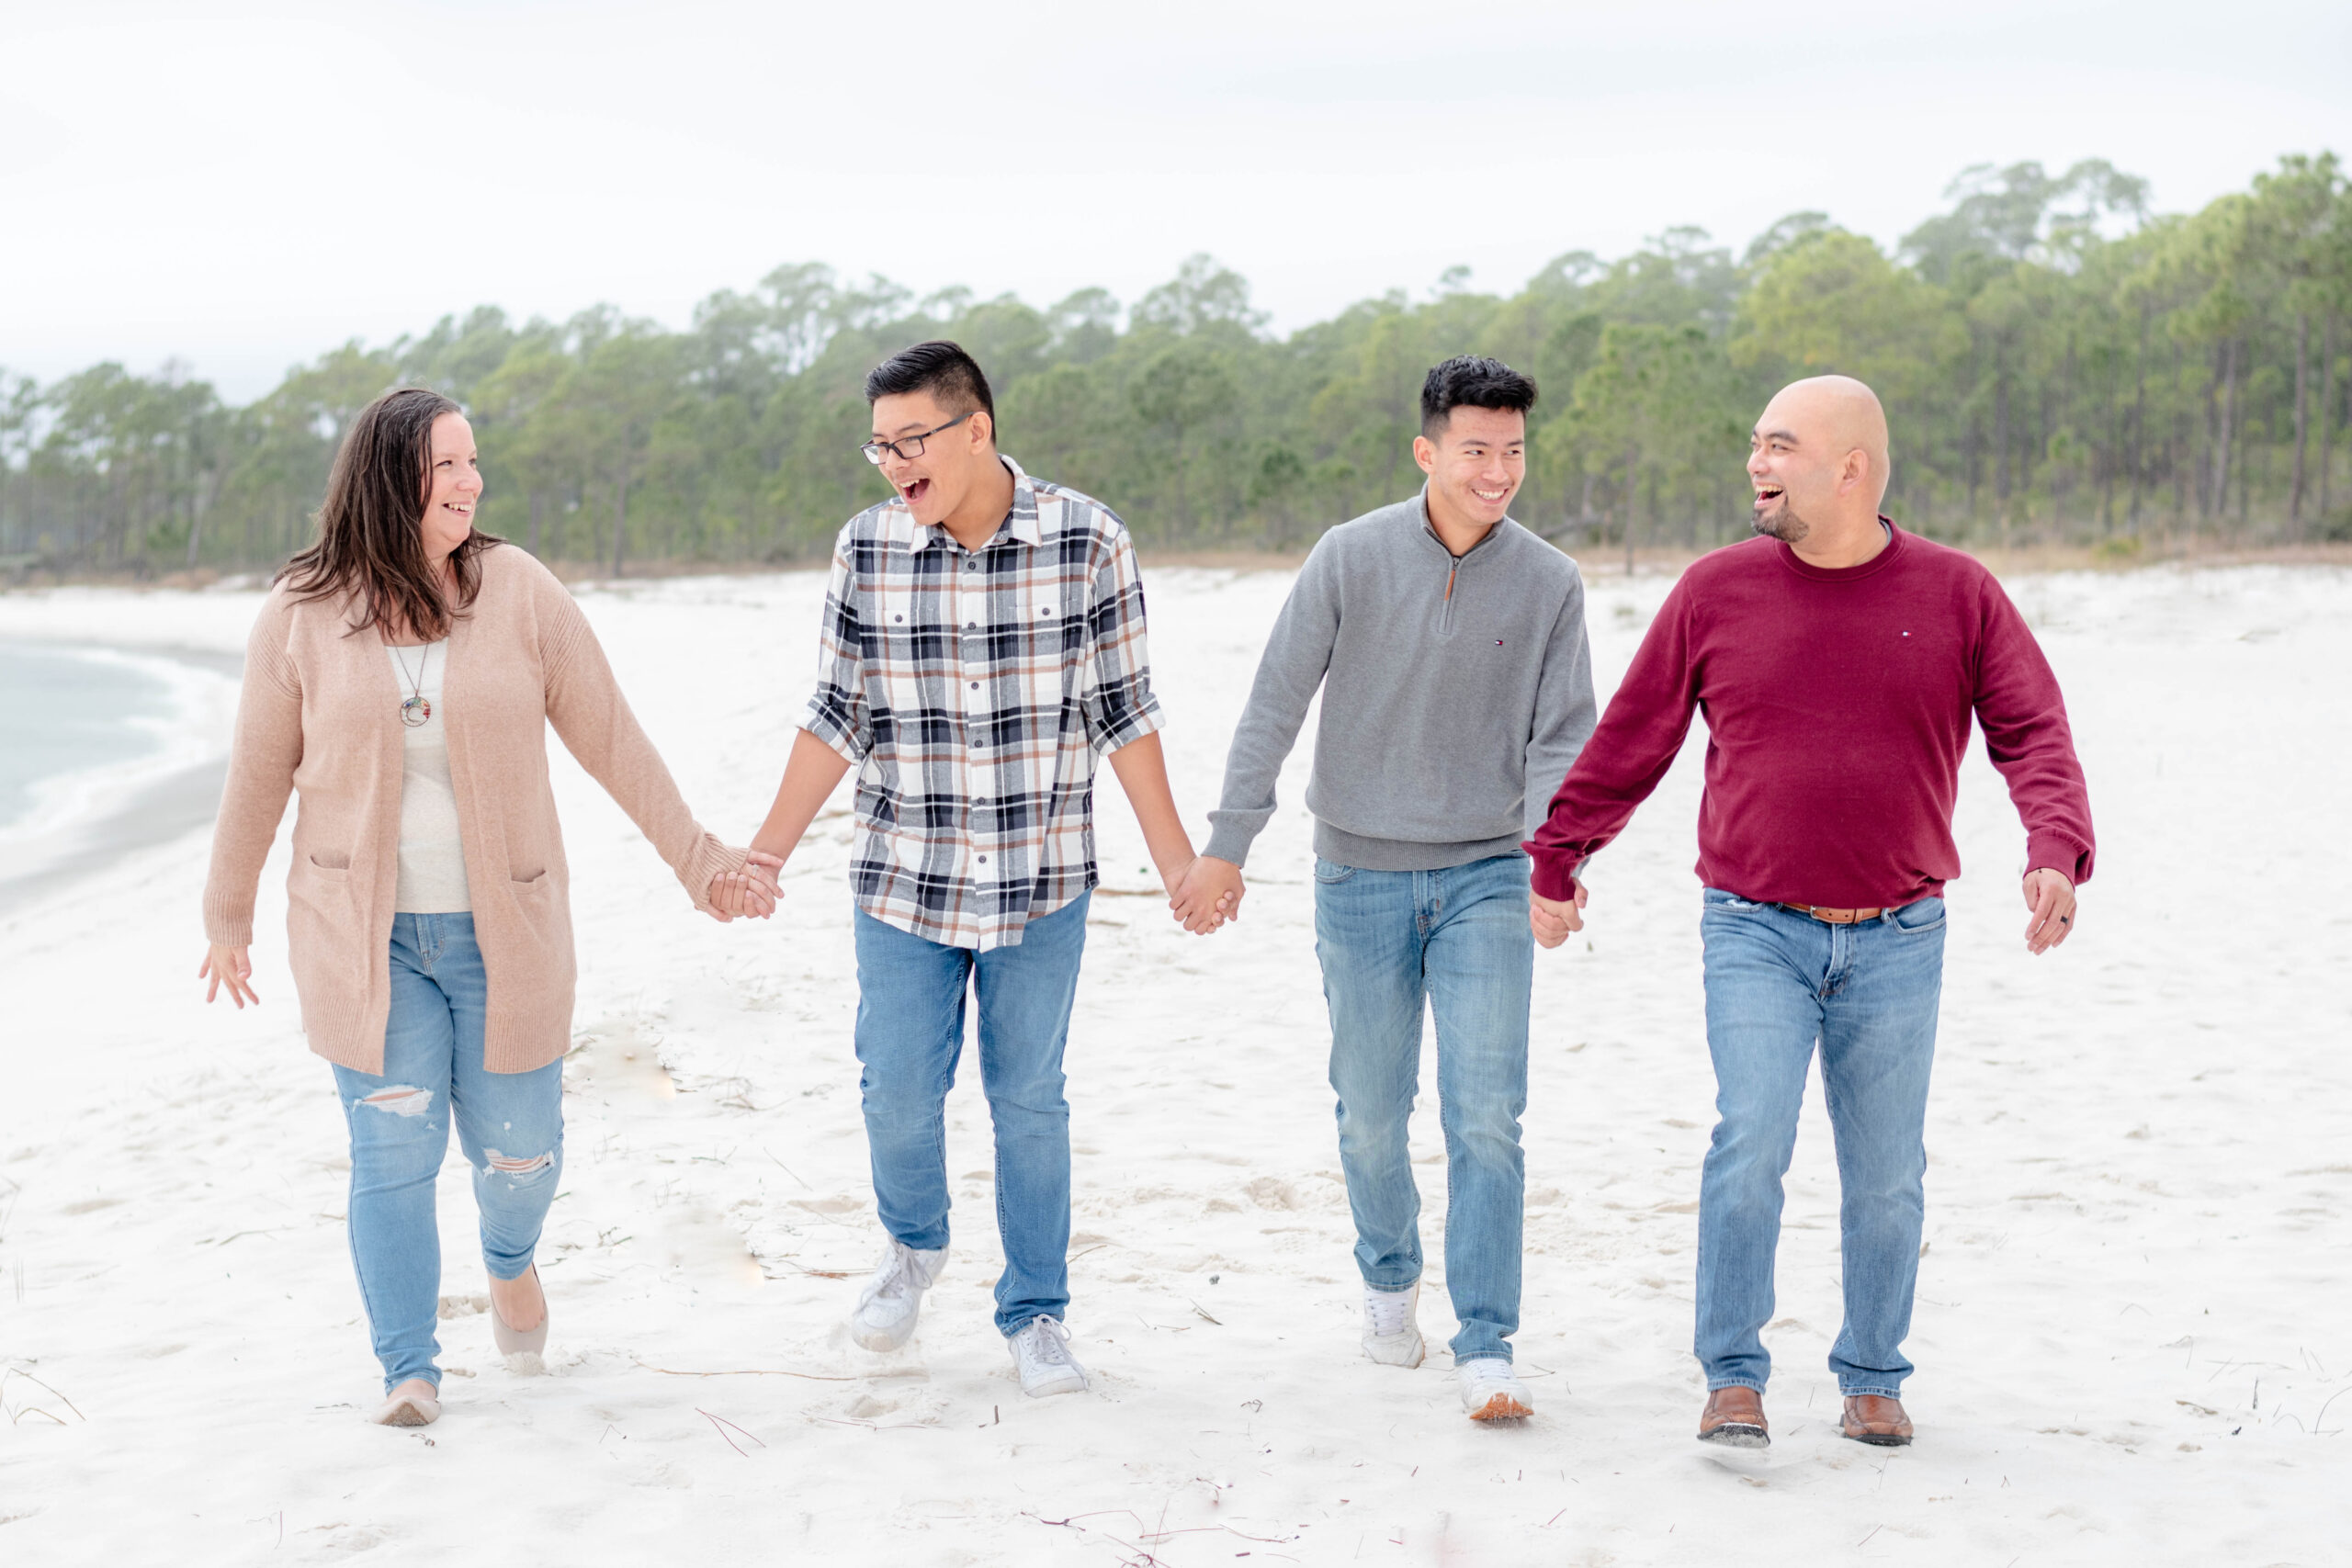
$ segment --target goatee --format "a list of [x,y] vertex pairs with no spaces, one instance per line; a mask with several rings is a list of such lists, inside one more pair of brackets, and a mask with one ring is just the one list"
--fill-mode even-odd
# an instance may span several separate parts
[[1778,504],[1768,511],[1752,513],[1751,525],[1755,534],[1774,537],[1791,545],[1800,542],[1809,534],[1810,525],[1796,513],[1784,497]]

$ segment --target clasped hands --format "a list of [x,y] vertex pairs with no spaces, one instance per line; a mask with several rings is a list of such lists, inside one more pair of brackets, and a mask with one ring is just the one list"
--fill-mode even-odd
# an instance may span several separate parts
[[1210,934],[1238,917],[1239,907],[1246,891],[1238,864],[1208,855],[1196,855],[1178,872],[1164,877],[1172,918],[1193,934]]
[[1580,881],[1571,877],[1572,897],[1566,900],[1551,900],[1531,891],[1529,897],[1531,929],[1537,942],[1545,949],[1555,949],[1564,943],[1568,936],[1583,929],[1582,911],[1589,901],[1589,891]]
[[707,890],[707,911],[713,919],[726,924],[738,918],[769,919],[780,897],[777,876],[784,863],[782,858],[758,851],[750,851],[743,867],[736,872],[721,873],[712,878]]

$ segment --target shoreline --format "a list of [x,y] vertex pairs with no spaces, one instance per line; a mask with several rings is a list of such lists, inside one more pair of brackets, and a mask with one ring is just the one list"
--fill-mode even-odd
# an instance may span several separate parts
[[[22,859],[26,868],[0,874],[0,921],[12,920],[54,895],[97,875],[135,853],[170,844],[212,823],[225,781],[228,760],[227,730],[222,728],[219,746],[198,761],[182,764],[132,785],[123,796],[87,816],[71,815],[21,846],[12,846],[11,859]],[[80,638],[18,637],[8,641],[70,656],[84,652],[105,652],[135,659],[167,660],[234,682],[243,677],[242,655],[188,646],[137,646]],[[152,767],[157,759],[148,756],[116,767],[90,770],[86,784],[103,788],[107,775]],[[193,725],[205,716],[194,705],[200,698],[186,697],[177,722]]]

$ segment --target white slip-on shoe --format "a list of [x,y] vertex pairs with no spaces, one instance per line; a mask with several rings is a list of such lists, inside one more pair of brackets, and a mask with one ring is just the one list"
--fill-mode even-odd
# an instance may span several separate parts
[[385,1400],[368,1418],[371,1423],[395,1427],[423,1427],[435,1422],[442,1411],[435,1393],[418,1393],[418,1389],[431,1387],[422,1380],[411,1380]]
[[1515,1376],[1511,1362],[1498,1357],[1478,1357],[1455,1364],[1464,1408],[1473,1420],[1487,1421],[1529,1417],[1532,1413],[1532,1397],[1524,1382]]
[[860,1293],[849,1322],[850,1335],[855,1344],[869,1350],[888,1351],[903,1346],[913,1333],[919,1315],[922,1295],[942,1274],[948,1249],[917,1250],[893,1240],[888,1242],[885,1255]]
[[1082,1392],[1088,1387],[1088,1373],[1069,1348],[1069,1332],[1058,1319],[1042,1315],[1027,1323],[1007,1339],[1024,1395],[1038,1397]]
[[1402,1291],[1387,1292],[1366,1286],[1364,1293],[1364,1326],[1362,1343],[1365,1355],[1375,1363],[1408,1368],[1419,1367],[1425,1358],[1425,1344],[1417,1324],[1418,1280]]

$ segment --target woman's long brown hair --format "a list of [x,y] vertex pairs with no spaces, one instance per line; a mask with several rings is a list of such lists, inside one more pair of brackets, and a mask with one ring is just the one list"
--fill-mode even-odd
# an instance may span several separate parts
[[349,596],[358,612],[353,632],[374,626],[393,634],[405,629],[432,641],[447,637],[453,620],[471,605],[480,589],[480,569],[473,558],[502,540],[475,530],[449,557],[458,589],[453,604],[426,560],[421,526],[431,485],[431,427],[444,414],[463,412],[457,402],[430,389],[406,388],[385,393],[355,417],[333,463],[314,544],[290,558],[277,575],[304,602]]

